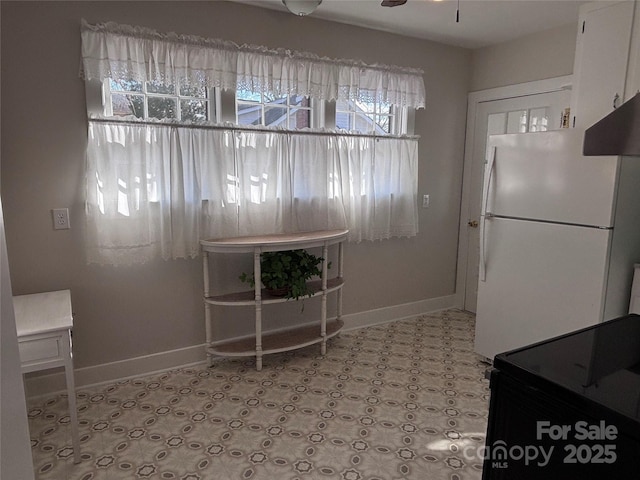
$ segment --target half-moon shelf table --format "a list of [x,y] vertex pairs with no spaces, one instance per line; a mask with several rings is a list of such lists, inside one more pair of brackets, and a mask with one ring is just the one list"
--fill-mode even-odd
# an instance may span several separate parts
[[[239,356],[256,356],[256,370],[262,370],[262,358],[265,354],[282,352],[320,343],[322,355],[326,354],[326,342],[343,328],[342,313],[342,298],[344,254],[343,243],[347,239],[348,230],[326,230],[308,232],[200,240],[203,253],[204,297],[206,329],[206,350],[210,366],[215,355],[228,357]],[[215,295],[210,286],[210,262],[216,256],[211,254],[253,254],[254,279],[261,279],[261,253],[266,252],[318,248],[322,248],[322,278],[308,282],[313,297],[321,296],[321,310],[319,322],[314,325],[306,325],[278,331],[263,331],[263,305],[282,303],[289,299],[270,295],[257,280],[254,290]],[[224,321],[213,314],[213,306],[241,307],[253,306],[255,310],[255,336],[227,341],[215,341],[213,337],[213,323]],[[328,279],[328,264],[329,248],[332,244],[338,247],[338,261],[337,276]],[[333,292],[337,294],[337,313],[335,320],[327,321],[327,296]]]

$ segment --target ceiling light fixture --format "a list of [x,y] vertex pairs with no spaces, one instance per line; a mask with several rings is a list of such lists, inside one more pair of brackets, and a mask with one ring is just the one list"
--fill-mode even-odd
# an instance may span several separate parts
[[322,0],[282,0],[283,5],[292,13],[299,16],[305,16],[310,14],[314,12],[318,6],[322,3]]

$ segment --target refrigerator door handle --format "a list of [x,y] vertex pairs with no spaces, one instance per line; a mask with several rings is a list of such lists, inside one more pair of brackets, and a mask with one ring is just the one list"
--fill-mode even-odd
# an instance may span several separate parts
[[484,203],[482,208],[482,212],[479,235],[480,245],[479,277],[480,281],[485,282],[486,280],[486,261],[485,248],[486,240],[485,236],[486,232],[486,220],[492,216],[487,210],[489,194],[495,161],[496,153],[496,147],[493,147],[492,150],[484,181],[483,195]]
[[479,248],[480,252],[479,271],[479,278],[481,282],[486,282],[486,267],[485,246],[485,242],[486,222],[487,218],[484,214],[481,218],[479,235],[480,239],[480,243]]
[[489,196],[495,164],[497,147],[492,147],[492,148],[490,157],[486,168],[484,181],[483,188],[483,202],[481,215],[486,215],[489,202]]

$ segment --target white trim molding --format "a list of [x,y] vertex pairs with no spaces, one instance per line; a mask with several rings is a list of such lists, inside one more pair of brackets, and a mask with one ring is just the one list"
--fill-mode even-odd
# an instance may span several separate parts
[[[206,363],[205,343],[182,348],[93,366],[80,368],[75,370],[76,387],[87,387],[129,379],[164,372],[168,370]],[[350,330],[407,319],[420,315],[457,306],[456,295],[435,298],[346,315],[342,317],[345,323],[343,330]],[[28,398],[37,397],[66,391],[64,375],[61,371],[49,374],[35,374],[26,376],[26,391]]]
[[345,323],[343,330],[352,330],[411,318],[420,315],[450,308],[458,308],[457,295],[450,295],[436,298],[376,309],[358,313],[342,316]]
[[465,303],[466,287],[468,235],[468,222],[470,218],[469,214],[471,207],[470,203],[472,159],[477,109],[481,103],[553,92],[572,88],[572,75],[558,77],[472,92],[468,96],[467,124],[465,146],[462,192],[459,231],[458,256],[456,282],[456,296],[458,300],[456,307],[464,309]]

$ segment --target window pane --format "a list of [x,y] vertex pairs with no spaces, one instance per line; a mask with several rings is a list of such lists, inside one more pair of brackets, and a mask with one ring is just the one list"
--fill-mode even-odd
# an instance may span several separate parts
[[362,114],[355,114],[355,130],[364,133],[372,133],[374,129],[374,121],[372,117],[368,115]]
[[382,102],[377,105],[377,113],[381,114],[382,115],[390,115],[391,113],[391,104]]
[[133,115],[138,118],[144,118],[144,100],[142,96],[138,95],[115,94],[111,95],[112,103],[113,116],[126,116]]
[[365,102],[361,102],[357,101],[359,102],[355,102],[355,112],[372,113],[376,112],[375,111],[375,104],[373,103]]
[[336,110],[339,111],[346,112],[351,111],[353,110],[353,106],[351,102],[349,101],[340,100],[336,100]]
[[539,108],[530,110],[529,125],[529,132],[539,132],[548,130],[548,108],[542,107],[544,108]]
[[136,92],[142,92],[142,83],[132,80],[125,80],[117,81],[110,79],[110,89],[113,91]]
[[269,92],[267,92],[263,94],[264,102],[266,104],[270,104],[275,103],[273,104],[287,105],[288,96],[277,96]]
[[175,94],[175,85],[165,85],[160,82],[147,82],[147,93],[168,94]]
[[208,98],[208,88],[198,85],[183,84],[180,88],[180,96],[173,85],[165,85],[159,81],[141,83],[133,80],[117,80],[109,79],[110,106],[114,116],[125,116],[134,115],[139,118],[151,118],[196,121],[208,120],[214,106]]
[[[336,127],[339,128],[366,133],[391,134],[393,125],[394,110],[393,106],[389,103],[384,102],[380,103],[364,101],[342,101],[338,100],[336,103]],[[371,98],[375,98],[372,94]]]
[[243,125],[262,125],[262,120],[261,116],[262,112],[262,107],[259,105],[247,103],[237,103],[237,110],[238,124]]
[[352,117],[349,113],[343,112],[337,112],[336,115],[336,127],[340,129],[349,130],[351,130],[351,125]]
[[148,116],[152,118],[156,118],[160,119],[167,118],[176,118],[176,103],[175,99],[160,97],[148,97]]
[[207,90],[205,87],[196,85],[180,85],[180,95],[184,96],[202,98],[207,98]]
[[515,111],[508,112],[507,117],[507,129],[506,133],[527,133],[527,118],[528,118],[526,110],[519,110]]
[[207,112],[208,101],[204,100],[199,100],[192,99],[188,100],[181,100],[180,106],[181,106],[181,120],[200,121],[207,120],[208,117]]
[[298,129],[311,127],[311,101],[309,97],[296,95],[284,96],[277,95],[270,92],[257,93],[241,89],[236,91],[236,111],[238,124],[245,125],[255,125],[274,126],[289,129]]
[[287,126],[287,107],[281,107],[265,106],[265,126]]
[[294,129],[298,129],[310,127],[310,110],[306,108],[291,108],[289,116],[289,128]]
[[237,100],[256,102],[261,102],[261,94],[248,91],[249,90],[237,90],[236,95]]
[[310,101],[309,97],[303,96],[292,96],[289,98],[289,102],[290,106],[310,107]]
[[377,116],[376,127],[376,133],[384,133],[389,134],[390,132],[390,126],[391,122],[390,120],[390,116],[383,115],[381,116]]

